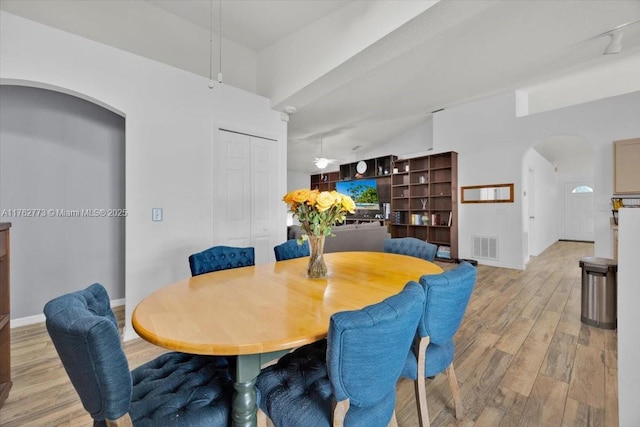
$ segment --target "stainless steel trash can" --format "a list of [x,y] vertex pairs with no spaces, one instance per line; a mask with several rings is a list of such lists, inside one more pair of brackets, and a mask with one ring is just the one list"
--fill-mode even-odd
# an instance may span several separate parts
[[605,329],[615,329],[617,326],[617,261],[611,259],[592,257],[585,257],[580,260],[579,264],[582,269],[582,299],[581,320],[583,323]]

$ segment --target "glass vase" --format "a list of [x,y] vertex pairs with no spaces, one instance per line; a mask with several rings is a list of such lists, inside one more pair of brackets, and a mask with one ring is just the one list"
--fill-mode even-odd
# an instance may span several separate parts
[[308,235],[310,255],[307,271],[308,278],[324,278],[327,274],[327,266],[324,260],[323,255],[325,237],[324,235],[318,236],[312,235]]

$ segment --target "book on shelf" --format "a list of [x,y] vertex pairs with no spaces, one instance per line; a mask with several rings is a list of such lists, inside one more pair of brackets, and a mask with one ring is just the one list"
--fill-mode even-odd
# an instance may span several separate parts
[[451,227],[452,223],[452,211],[450,211],[448,217],[448,226]]
[[437,250],[436,257],[446,259],[450,259],[451,257],[450,246],[440,245]]

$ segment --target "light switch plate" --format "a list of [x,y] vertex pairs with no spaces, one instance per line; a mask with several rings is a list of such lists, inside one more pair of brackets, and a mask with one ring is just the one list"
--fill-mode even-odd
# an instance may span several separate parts
[[162,221],[163,219],[163,209],[161,208],[152,208],[152,221]]

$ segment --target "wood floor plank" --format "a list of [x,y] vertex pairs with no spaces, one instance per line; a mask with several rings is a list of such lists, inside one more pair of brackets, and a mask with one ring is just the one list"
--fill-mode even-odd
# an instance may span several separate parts
[[568,388],[568,384],[543,375],[538,375],[529,397],[521,419],[518,425],[520,427],[555,426],[560,425],[562,421]]
[[561,315],[557,312],[544,310],[535,324],[530,333],[529,338],[546,344],[550,344]]
[[[557,242],[538,256],[532,257],[524,271],[478,265],[476,285],[460,328],[455,337],[456,353],[454,362],[464,408],[464,421],[455,420],[451,394],[445,374],[438,375],[425,386],[432,426],[492,426],[512,427],[520,425],[581,426],[618,427],[617,404],[617,332],[591,327],[580,322],[581,298],[581,279],[580,258],[593,255],[593,244],[577,242]],[[42,323],[11,329],[13,387],[0,413],[1,427],[92,426],[91,417],[84,411]],[[397,385],[396,411],[399,427],[418,427],[413,382],[403,378]],[[131,369],[166,352],[142,340],[132,340],[123,344]],[[124,323],[124,307],[117,307],[115,311],[121,327]],[[455,268],[455,264],[442,263],[444,270]],[[557,419],[562,407],[561,423]]]
[[545,375],[568,384],[571,377],[577,344],[577,339],[574,335],[566,334],[562,332],[556,332],[550,345],[546,356],[541,367],[540,372]]
[[604,392],[605,388],[604,381],[604,351],[590,347],[578,344],[572,373],[570,383],[568,397],[597,409],[604,409]]
[[545,356],[548,348],[548,344],[529,337],[523,344],[520,350],[511,363],[500,385],[525,396],[529,396]]
[[506,388],[499,386],[490,400],[480,414],[474,425],[476,427],[494,427],[503,426],[508,427],[517,425],[521,417],[527,401],[527,397]]
[[575,295],[580,296],[580,289],[573,288],[559,322],[557,326],[558,331],[578,337],[583,324],[580,320],[580,305],[576,309],[572,302],[575,298]]
[[563,427],[602,427],[606,426],[610,427],[614,425],[605,424],[604,411],[591,407],[587,404],[567,397],[562,424]]
[[[460,390],[463,399],[465,422],[470,422],[478,418],[497,388],[500,381],[507,369],[513,357],[509,354],[498,350],[492,349],[489,353],[485,354],[482,360],[480,360],[475,370],[469,378],[461,385]],[[431,423],[432,427],[445,426],[455,422],[454,410],[448,410],[446,411],[441,411],[437,417]]]
[[518,317],[509,327],[496,343],[495,348],[510,354],[515,355],[518,351],[529,334],[536,321],[523,317]]
[[609,350],[605,350],[605,395],[604,399],[605,409],[605,425],[610,426],[616,426],[619,424],[618,409],[618,373],[617,352]]

